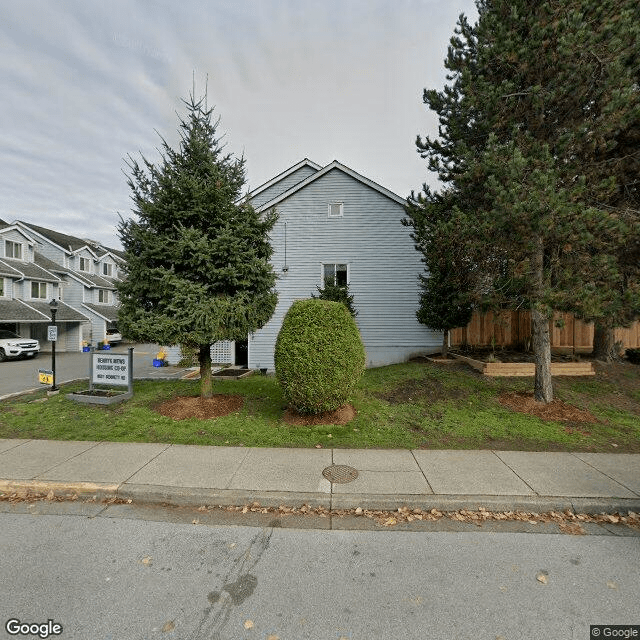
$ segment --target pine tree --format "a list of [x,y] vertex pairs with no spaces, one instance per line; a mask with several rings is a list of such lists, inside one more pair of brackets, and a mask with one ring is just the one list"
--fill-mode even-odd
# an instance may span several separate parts
[[473,309],[472,296],[475,275],[473,266],[462,246],[457,241],[456,229],[451,226],[452,208],[455,198],[448,198],[446,193],[442,194],[432,193],[428,187],[424,185],[424,192],[417,196],[412,192],[406,206],[407,218],[402,223],[413,228],[411,236],[415,243],[415,249],[422,253],[422,261],[425,266],[425,273],[419,276],[421,293],[417,318],[420,323],[443,333],[442,354],[445,358],[448,353],[449,330],[467,325],[471,318]]
[[245,161],[224,153],[216,132],[220,120],[212,121],[213,108],[208,108],[204,98],[196,100],[192,94],[186,104],[186,117],[179,120],[180,141],[178,150],[172,149],[162,137],[161,162],[154,164],[142,156],[142,165],[129,156],[128,184],[132,191],[134,217],[120,221],[119,234],[126,253],[126,277],[118,286],[120,300],[119,327],[127,338],[164,344],[187,344],[197,347],[201,372],[201,397],[212,396],[210,345],[221,340],[244,340],[268,321],[275,310],[277,295],[274,289],[276,277],[269,262],[272,251],[268,236],[276,221],[276,213],[261,218],[247,201],[241,199],[241,190],[245,182]]
[[354,302],[354,296],[350,294],[348,284],[342,285],[337,284],[332,277],[327,277],[324,283],[324,287],[315,286],[319,295],[311,294],[311,298],[343,303],[354,318],[358,315],[358,311],[355,309]]
[[531,307],[536,361],[535,398],[551,401],[549,319],[553,310],[571,310],[596,319],[609,313],[612,284],[621,278],[618,260],[628,227],[608,199],[618,184],[618,174],[610,175],[602,154],[611,153],[620,167],[626,166],[615,137],[637,124],[638,88],[629,67],[638,28],[633,1],[555,0],[536,4],[522,0],[479,0],[479,21],[472,28],[462,16],[445,62],[452,84],[441,93],[425,92],[425,102],[440,115],[440,141],[424,140],[420,153],[429,158],[429,168],[438,172],[453,200],[451,220],[460,244],[479,272],[476,294],[487,304]]

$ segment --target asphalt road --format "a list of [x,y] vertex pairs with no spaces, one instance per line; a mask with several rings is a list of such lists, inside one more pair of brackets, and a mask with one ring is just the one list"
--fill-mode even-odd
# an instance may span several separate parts
[[[39,387],[38,374],[39,369],[51,369],[51,352],[42,352],[35,359],[19,360],[10,360],[0,363],[0,397],[10,394],[20,392]],[[84,378],[88,380],[89,372],[89,353],[75,352],[73,353],[56,353],[56,383]],[[153,373],[152,361],[159,349],[158,345],[148,344],[123,344],[113,347],[109,353],[127,353],[129,345],[134,347],[134,378],[143,377],[149,373]]]
[[331,531],[180,524],[119,518],[0,513],[0,638],[12,637],[4,630],[7,619],[40,624],[50,619],[64,628],[61,639],[106,640],[170,639],[191,640],[299,640],[468,639],[509,640],[519,639],[588,640],[590,624],[638,624],[640,546],[638,537],[507,533]]

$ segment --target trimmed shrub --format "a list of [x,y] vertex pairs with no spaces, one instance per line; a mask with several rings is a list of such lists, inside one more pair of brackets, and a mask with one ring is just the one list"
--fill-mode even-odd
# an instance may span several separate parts
[[275,344],[275,364],[276,376],[290,407],[302,414],[314,414],[337,409],[344,405],[357,384],[364,370],[365,360],[365,350],[356,323],[344,304],[317,299],[295,301],[285,316]]

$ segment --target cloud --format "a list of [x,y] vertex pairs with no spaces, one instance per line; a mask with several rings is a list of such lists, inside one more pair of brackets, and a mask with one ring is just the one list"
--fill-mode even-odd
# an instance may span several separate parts
[[5,98],[0,105],[0,219],[21,218],[76,235],[100,235],[116,247],[118,213],[129,215],[130,201],[123,158],[140,152],[157,161],[158,131],[174,146],[178,140],[176,111],[183,112],[181,101],[192,89],[192,76],[195,72],[197,94],[207,88],[210,104],[215,105],[230,152],[246,155],[250,185],[257,186],[307,155],[321,164],[336,158],[403,196],[429,178],[413,144],[417,134],[435,133],[437,123],[421,103],[422,89],[444,84],[443,58],[459,12],[476,16],[473,0],[446,3],[433,0],[328,0],[321,2],[278,0],[239,2],[233,0],[165,2],[118,0],[107,3],[75,0],[62,3],[28,0],[3,0],[1,29],[0,90]]

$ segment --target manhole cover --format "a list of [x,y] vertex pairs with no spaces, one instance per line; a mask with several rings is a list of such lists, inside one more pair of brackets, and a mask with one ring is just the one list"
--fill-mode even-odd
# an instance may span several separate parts
[[354,468],[344,465],[331,465],[323,470],[322,475],[332,483],[347,483],[355,480],[358,476],[358,471]]

